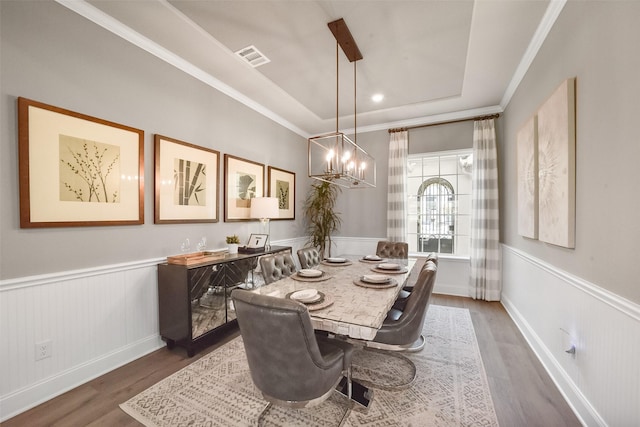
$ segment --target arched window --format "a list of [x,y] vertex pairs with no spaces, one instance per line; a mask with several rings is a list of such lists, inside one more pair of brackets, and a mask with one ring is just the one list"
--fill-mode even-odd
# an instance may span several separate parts
[[434,177],[424,181],[420,186],[417,193],[418,223],[418,251],[423,252],[454,253],[455,198],[453,185],[446,179],[439,177]]

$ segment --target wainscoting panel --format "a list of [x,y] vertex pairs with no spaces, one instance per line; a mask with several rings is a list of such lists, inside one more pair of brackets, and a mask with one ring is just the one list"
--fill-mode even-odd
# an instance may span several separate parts
[[[12,417],[90,380],[164,346],[159,334],[158,315],[157,264],[165,261],[165,257],[123,264],[0,281],[0,422]],[[51,357],[35,361],[35,344],[51,340]],[[275,240],[272,245],[292,246],[295,259],[296,250],[304,246],[306,238]]]
[[[0,376],[0,406],[2,410],[0,422],[21,412],[161,347],[163,343],[158,334],[158,315],[156,265],[161,259],[121,265],[10,280],[0,282]],[[36,343],[50,341],[51,357],[36,360]]]
[[[503,282],[502,303],[518,326],[529,343],[576,413],[586,426],[625,426],[638,425],[640,418],[640,306],[581,279],[571,275],[514,248],[503,245]],[[576,349],[575,356],[565,352],[573,345]]]

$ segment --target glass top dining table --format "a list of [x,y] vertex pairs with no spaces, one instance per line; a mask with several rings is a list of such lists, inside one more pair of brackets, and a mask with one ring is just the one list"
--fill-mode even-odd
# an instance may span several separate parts
[[[258,288],[252,291],[266,295],[287,298],[294,292],[309,289],[315,289],[324,296],[320,303],[307,305],[314,328],[360,340],[372,340],[381,326],[388,312],[392,307],[400,291],[403,287],[417,259],[385,259],[381,261],[366,261],[362,256],[344,255],[345,262],[336,262],[322,261],[315,269],[323,272],[322,276],[316,278],[304,277],[297,273],[267,285]],[[365,275],[384,275],[391,278],[391,282],[386,286],[370,285],[360,279]],[[380,263],[401,265],[399,271],[378,269]]]

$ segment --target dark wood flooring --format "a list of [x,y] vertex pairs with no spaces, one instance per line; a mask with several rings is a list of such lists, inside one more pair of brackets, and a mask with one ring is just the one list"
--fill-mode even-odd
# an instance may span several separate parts
[[[548,427],[581,425],[553,383],[500,303],[476,301],[471,299],[433,294],[431,304],[469,308],[472,318],[487,375],[497,416],[501,427],[540,426]],[[98,378],[2,423],[2,427],[26,426],[140,426],[138,422],[124,413],[118,405],[236,336],[237,332],[232,331],[217,345],[188,358],[184,350],[177,348],[170,351],[163,348]]]

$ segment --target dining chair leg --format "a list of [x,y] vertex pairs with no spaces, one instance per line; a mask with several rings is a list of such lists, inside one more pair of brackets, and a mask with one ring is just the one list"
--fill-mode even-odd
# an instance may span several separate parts
[[346,411],[343,416],[339,424],[339,427],[341,427],[344,425],[348,418],[351,412],[352,408],[352,404],[350,400],[347,403],[347,407]]
[[264,417],[271,407],[272,406],[272,402],[268,402],[267,404],[261,412],[258,417],[257,421],[257,425],[260,426],[262,425],[260,421],[264,421]]

